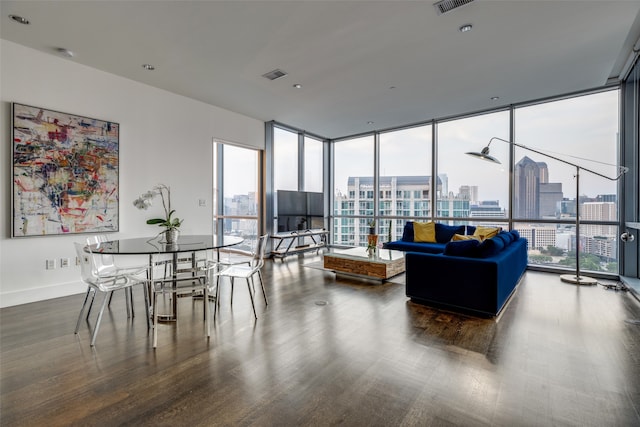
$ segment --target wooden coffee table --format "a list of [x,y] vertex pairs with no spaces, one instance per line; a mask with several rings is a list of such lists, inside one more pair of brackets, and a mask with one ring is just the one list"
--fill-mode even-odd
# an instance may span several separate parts
[[383,281],[402,273],[405,272],[405,265],[404,252],[384,249],[378,249],[371,255],[368,254],[366,247],[357,247],[344,250],[337,250],[333,252],[324,254],[324,268],[340,273],[371,279]]

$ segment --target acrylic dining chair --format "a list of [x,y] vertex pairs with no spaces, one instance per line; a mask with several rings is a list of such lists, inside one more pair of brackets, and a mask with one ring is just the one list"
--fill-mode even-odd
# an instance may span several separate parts
[[91,298],[92,303],[97,293],[103,293],[104,297],[92,334],[90,345],[94,346],[104,311],[107,306],[112,292],[118,290],[123,289],[127,290],[135,285],[142,284],[144,290],[147,319],[149,319],[149,302],[147,288],[147,267],[136,271],[132,269],[117,270],[109,269],[104,269],[100,270],[101,255],[92,252],[91,246],[76,242],[74,244],[77,256],[80,263],[82,280],[87,286],[87,291],[79,314],[74,333],[77,334],[80,326],[81,320],[89,298]]
[[[245,279],[247,283],[254,315],[257,320],[254,299],[254,276],[258,275],[266,306],[268,303],[261,274],[261,270],[264,264],[264,260],[268,235],[264,235],[259,238],[255,253],[251,259],[247,264],[234,264],[226,266],[222,264],[216,266],[220,270],[217,275],[215,294],[215,301],[216,307],[219,303],[219,291],[222,278],[229,278],[231,286],[231,305],[233,302],[234,282],[236,278]],[[214,311],[215,316],[217,311]]]
[[[117,266],[114,255],[99,253],[100,245],[108,241],[107,235],[100,235],[89,236],[86,240],[87,245],[92,245],[95,249],[94,253],[96,266],[98,273],[102,275],[115,274],[136,274],[141,271],[146,269],[147,265],[140,265],[125,267]],[[131,287],[124,290],[127,313],[127,317],[135,317],[133,301],[133,292]],[[87,319],[89,316],[92,308],[93,300],[91,300],[87,313]],[[109,296],[108,306],[110,307],[113,297],[113,291]]]

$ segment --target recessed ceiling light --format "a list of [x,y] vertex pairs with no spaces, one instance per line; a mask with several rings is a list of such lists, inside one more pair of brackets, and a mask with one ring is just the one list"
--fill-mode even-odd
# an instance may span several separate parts
[[302,85],[297,83],[292,86],[297,89],[303,88],[302,87]]
[[472,24],[464,24],[466,25],[462,25],[459,29],[459,31],[464,33],[465,32],[471,31],[473,27],[472,28]]
[[495,101],[500,99],[500,97],[496,96],[494,96],[490,98],[491,100]]
[[150,71],[155,70],[155,66],[154,66],[150,64],[143,64],[142,66],[145,70],[149,70]]
[[74,53],[71,51],[65,48],[59,47],[61,48],[56,48],[56,51],[61,55],[70,58],[74,57]]
[[16,15],[9,15],[10,19],[11,19],[16,22],[21,24],[28,25],[30,24],[30,21],[27,19],[23,17]]
[[375,123],[372,121],[367,121],[368,126],[369,125],[373,125]]

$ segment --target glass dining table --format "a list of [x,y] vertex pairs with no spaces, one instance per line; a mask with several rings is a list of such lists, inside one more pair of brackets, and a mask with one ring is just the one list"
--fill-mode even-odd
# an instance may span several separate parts
[[[218,261],[220,249],[240,244],[245,240],[241,237],[225,235],[221,236],[211,235],[180,235],[176,244],[169,244],[160,240],[156,237],[152,238],[133,238],[113,240],[90,245],[91,251],[97,254],[122,255],[145,255],[149,257],[150,284],[154,281],[154,267],[159,259],[163,258],[172,264],[172,274],[176,274],[181,254],[190,254],[188,258],[192,263],[192,267],[196,268],[196,253],[213,250]],[[172,300],[172,313],[158,317],[160,321],[176,321],[177,305],[176,298]]]

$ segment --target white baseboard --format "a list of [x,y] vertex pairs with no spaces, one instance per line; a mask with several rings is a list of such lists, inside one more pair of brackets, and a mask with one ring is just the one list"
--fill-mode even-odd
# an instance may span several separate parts
[[4,292],[0,294],[0,308],[8,307],[18,305],[55,298],[78,294],[86,292],[86,285],[78,281],[52,285],[50,286],[26,289],[22,289],[15,291]]

